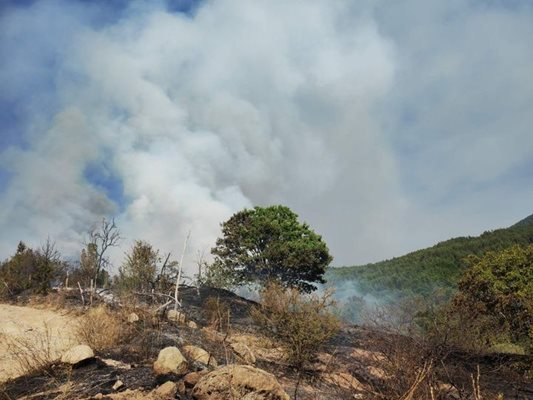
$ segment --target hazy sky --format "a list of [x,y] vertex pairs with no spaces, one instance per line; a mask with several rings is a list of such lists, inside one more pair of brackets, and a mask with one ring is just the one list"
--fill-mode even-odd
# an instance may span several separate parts
[[449,0],[371,1],[313,0],[110,1],[2,0],[0,7],[0,259],[13,253],[20,239],[35,247],[49,235],[66,255],[77,255],[86,231],[104,216],[115,217],[125,239],[114,254],[116,263],[134,239],[143,239],[178,256],[187,232],[192,231],[189,264],[197,250],[209,251],[219,233],[219,224],[238,210],[255,205],[287,204],[325,238],[338,265],[378,261],[458,235],[472,235],[511,224],[533,212],[533,3],[529,1]]

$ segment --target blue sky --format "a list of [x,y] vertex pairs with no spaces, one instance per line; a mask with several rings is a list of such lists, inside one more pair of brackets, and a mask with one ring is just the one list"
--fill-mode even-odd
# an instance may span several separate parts
[[0,257],[8,257],[20,239],[36,246],[50,234],[65,254],[76,255],[87,230],[103,216],[115,217],[125,237],[116,257],[136,239],[148,240],[163,251],[179,249],[188,231],[192,231],[191,255],[199,249],[208,252],[218,234],[219,224],[242,207],[280,203],[287,204],[327,239],[337,265],[381,260],[458,235],[470,235],[509,225],[533,212],[533,14],[530,1],[360,1],[288,1],[256,2],[220,0],[197,2],[187,0],[149,1],[10,1],[0,4]]

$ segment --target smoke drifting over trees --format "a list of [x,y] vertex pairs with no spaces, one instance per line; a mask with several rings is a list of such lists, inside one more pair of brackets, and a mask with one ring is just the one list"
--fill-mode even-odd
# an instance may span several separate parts
[[[470,41],[453,40],[456,50],[450,49],[448,25],[440,25],[443,17],[459,7],[457,3],[431,8],[414,1],[407,6],[427,16],[428,43],[413,41],[409,31],[402,31],[381,3],[353,6],[353,2],[256,2],[220,0],[202,3],[188,13],[175,12],[160,2],[141,2],[116,10],[106,2],[46,1],[4,8],[0,16],[1,100],[11,112],[3,120],[0,153],[0,255],[5,258],[20,239],[35,247],[43,237],[53,236],[64,254],[76,254],[88,226],[96,224],[105,216],[114,218],[128,236],[114,254],[117,259],[139,236],[166,249],[179,249],[188,231],[192,231],[190,251],[209,250],[219,233],[219,224],[239,209],[256,205],[286,204],[324,235],[338,264],[361,263],[385,258],[460,233],[485,230],[487,213],[498,221],[515,217],[500,211],[498,178],[530,157],[522,129],[507,129],[523,108],[527,84],[518,80],[520,73],[502,74],[511,65],[527,65],[531,52],[521,50],[521,39],[530,37],[526,12],[496,8],[489,17],[470,5],[448,24]],[[466,77],[479,76],[479,86],[499,96],[482,95],[483,100],[470,103],[502,118],[479,134],[470,128],[479,122],[466,109],[464,118],[454,119],[456,93],[443,90],[439,105],[434,103],[423,83],[433,76],[443,76],[442,88],[457,87]],[[451,62],[461,55],[486,54],[485,25],[472,23],[480,19],[510,36],[499,54],[509,64],[491,63],[480,76]],[[516,216],[521,215],[532,185],[512,185],[517,194]],[[492,112],[503,88],[508,88],[510,111]],[[433,117],[435,121],[457,121],[450,132],[435,128],[427,121]],[[476,194],[464,189],[464,182],[484,185]],[[413,13],[404,12],[402,26],[416,26],[408,20]],[[404,235],[406,223],[420,228]],[[469,162],[474,147],[479,145],[474,164]],[[423,110],[415,107],[418,98],[429,107]],[[461,173],[447,165],[452,156]],[[424,65],[409,70],[416,59]],[[448,65],[444,74],[436,66]],[[491,148],[497,149],[498,157],[492,157]],[[466,132],[462,141],[455,132]]]

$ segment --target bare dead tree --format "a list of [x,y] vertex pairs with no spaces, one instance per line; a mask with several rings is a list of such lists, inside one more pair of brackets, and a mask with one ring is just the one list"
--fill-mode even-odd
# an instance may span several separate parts
[[155,280],[151,283],[152,287],[152,292],[155,293],[158,289],[163,292],[165,292],[169,286],[171,279],[171,275],[167,272],[167,268],[171,270],[177,265],[177,261],[170,261],[171,253],[169,252],[166,256],[158,274],[156,276]]
[[103,217],[101,225],[97,228],[93,229],[89,232],[89,239],[86,245],[89,246],[93,246],[96,257],[94,268],[94,273],[92,279],[96,282],[98,277],[102,270],[106,270],[109,264],[109,260],[106,254],[109,248],[117,246],[121,239],[120,233],[114,219],[110,220],[110,221]]
[[54,241],[52,241],[50,237],[47,237],[47,239],[41,246],[39,253],[44,260],[51,263],[59,263],[61,258],[60,252],[56,249],[56,245]]
[[207,263],[205,260],[205,252],[203,249],[202,251],[198,250],[197,253],[195,262],[198,268],[198,272],[196,276],[196,284],[198,295],[200,294],[199,291],[201,284],[202,286],[203,278],[203,274],[202,276],[203,270],[204,270]]

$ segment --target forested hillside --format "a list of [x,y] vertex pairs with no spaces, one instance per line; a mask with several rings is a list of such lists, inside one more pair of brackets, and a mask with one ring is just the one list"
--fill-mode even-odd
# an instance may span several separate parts
[[449,292],[453,291],[467,264],[465,258],[470,255],[480,256],[489,251],[498,251],[516,244],[524,245],[533,243],[533,214],[508,228],[485,232],[478,237],[459,237],[442,242],[432,247],[416,251],[403,256],[380,262],[357,266],[334,268],[329,269],[326,278],[330,285],[337,286],[344,282],[351,281],[358,287],[361,295],[372,295],[382,299],[389,297],[395,298],[416,295],[430,295],[436,289],[442,289]]

